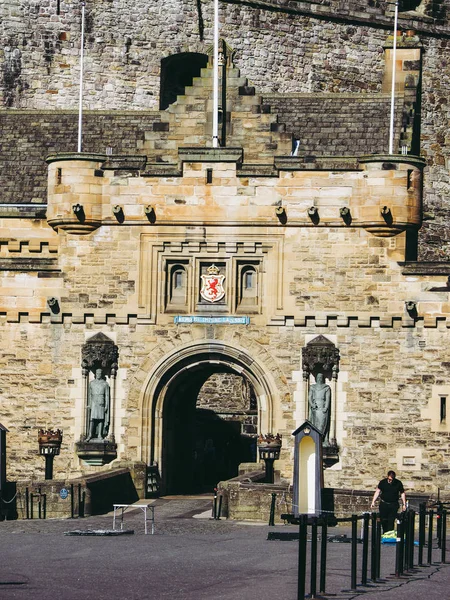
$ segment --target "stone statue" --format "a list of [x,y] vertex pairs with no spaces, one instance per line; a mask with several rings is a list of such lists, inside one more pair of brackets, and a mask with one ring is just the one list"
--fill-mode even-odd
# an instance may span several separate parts
[[316,376],[316,383],[311,386],[309,392],[309,421],[322,433],[324,446],[329,445],[329,432],[330,418],[331,396],[331,389],[329,385],[325,383],[325,379],[323,374],[319,372]]
[[89,434],[85,441],[97,440],[102,441],[108,435],[110,420],[110,386],[103,377],[102,369],[98,368],[95,372],[95,378],[89,383],[88,398],[88,407],[90,411]]

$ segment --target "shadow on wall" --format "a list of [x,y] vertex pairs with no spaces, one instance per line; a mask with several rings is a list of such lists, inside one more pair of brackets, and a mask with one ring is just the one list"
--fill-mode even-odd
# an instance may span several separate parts
[[113,510],[113,504],[131,504],[137,501],[139,497],[134,484],[130,472],[107,478],[102,478],[96,481],[87,481],[87,486],[91,494],[91,515],[107,513]]

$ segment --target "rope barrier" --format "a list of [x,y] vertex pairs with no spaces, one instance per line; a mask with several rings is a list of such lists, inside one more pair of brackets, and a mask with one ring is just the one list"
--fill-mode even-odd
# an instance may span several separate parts
[[13,502],[17,496],[18,494],[17,490],[16,492],[12,498],[11,500],[5,500],[1,494],[0,497],[0,501],[6,504],[9,504]]

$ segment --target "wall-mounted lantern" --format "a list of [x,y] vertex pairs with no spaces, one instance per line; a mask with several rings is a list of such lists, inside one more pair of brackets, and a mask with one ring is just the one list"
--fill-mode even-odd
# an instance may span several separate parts
[[60,454],[60,450],[62,441],[62,431],[58,429],[56,430],[46,430],[40,429],[38,433],[39,454],[45,457],[45,479],[49,480],[53,478],[53,461],[55,456]]
[[274,461],[279,459],[282,443],[282,437],[279,433],[275,435],[271,434],[265,434],[267,435],[260,434],[257,442],[260,459],[264,461],[266,474],[265,479],[265,483],[274,484]]

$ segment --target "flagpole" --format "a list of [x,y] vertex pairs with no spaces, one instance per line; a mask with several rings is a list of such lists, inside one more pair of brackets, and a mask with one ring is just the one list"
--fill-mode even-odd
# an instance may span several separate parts
[[214,39],[213,62],[213,120],[212,118],[213,125],[212,140],[213,148],[217,148],[219,146],[218,137],[218,128],[219,88],[219,75],[218,68],[219,70],[218,59],[219,37],[219,26],[218,3],[219,0],[214,0]]
[[393,154],[394,130],[394,122],[395,100],[395,90],[396,68],[396,57],[397,37],[398,15],[399,2],[396,0],[395,5],[394,29],[393,42],[392,65],[392,76],[391,99],[390,124],[389,143],[389,154]]
[[81,15],[81,38],[80,61],[80,70],[79,93],[79,107],[78,130],[78,153],[81,153],[82,145],[82,119],[83,115],[82,112],[83,108],[82,104],[83,92],[83,75],[84,47],[84,38],[85,16],[85,2],[82,2],[81,5],[82,10]]

